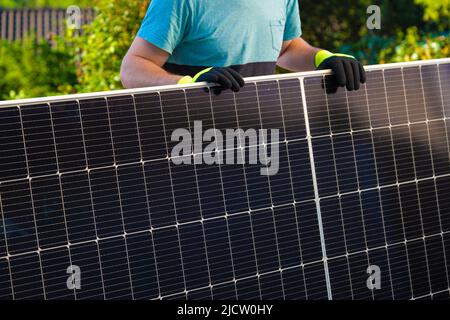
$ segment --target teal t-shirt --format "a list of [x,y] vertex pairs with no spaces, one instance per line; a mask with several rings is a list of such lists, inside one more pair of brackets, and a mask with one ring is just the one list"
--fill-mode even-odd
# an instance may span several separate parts
[[138,32],[138,36],[169,53],[170,57],[164,67],[168,71],[182,75],[193,75],[207,67],[233,67],[244,76],[253,76],[273,73],[279,56],[283,41],[290,40],[301,36],[301,27],[298,0],[152,0],[147,13]]

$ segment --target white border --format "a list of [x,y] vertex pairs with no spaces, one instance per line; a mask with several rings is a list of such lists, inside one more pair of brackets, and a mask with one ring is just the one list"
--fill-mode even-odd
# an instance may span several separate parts
[[[145,93],[151,93],[171,90],[176,89],[188,89],[214,86],[214,85],[203,82],[202,83],[198,83],[183,85],[172,85],[131,89],[96,92],[92,93],[77,94],[46,97],[26,99],[0,101],[0,107],[17,106],[56,102],[71,101],[81,99],[86,99],[104,97]],[[331,70],[321,70],[319,71],[315,71],[270,75],[245,78],[245,82],[254,82],[268,80],[279,80],[289,78],[302,78],[306,77],[331,74]],[[424,60],[409,62],[395,63],[376,65],[365,66],[365,70],[369,71],[376,70],[389,69],[401,67],[408,67],[433,64],[439,64],[450,63],[450,58],[446,58],[442,59]]]
[[317,221],[318,219],[319,234],[321,242],[321,247],[323,256],[323,260],[322,260],[324,268],[327,290],[328,300],[333,300],[331,284],[329,272],[327,252],[326,251],[326,242],[323,224],[321,209],[319,190],[316,173],[316,163],[314,157],[314,153],[311,133],[307,103],[306,97],[305,90],[304,78],[299,78],[301,91],[303,109],[305,121],[305,127],[307,135],[308,150],[309,154],[310,162],[311,174],[313,185],[316,209]]

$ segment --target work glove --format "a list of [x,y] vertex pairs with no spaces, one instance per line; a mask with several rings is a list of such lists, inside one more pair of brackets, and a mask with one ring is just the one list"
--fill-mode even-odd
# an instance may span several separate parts
[[331,93],[335,93],[339,87],[345,87],[350,91],[359,89],[361,83],[366,83],[366,76],[365,71],[361,63],[353,56],[344,54],[332,53],[326,50],[320,50],[315,57],[315,65],[318,70],[330,69],[333,71],[333,75],[327,79],[327,92]]
[[245,83],[244,80],[240,74],[231,68],[227,67],[223,68],[219,67],[212,67],[204,70],[196,74],[194,77],[186,76],[179,80],[178,84],[186,84],[200,82],[205,82],[219,84],[220,87],[214,88],[214,93],[219,94],[222,90],[229,89],[235,92],[240,91],[240,88],[244,86]]

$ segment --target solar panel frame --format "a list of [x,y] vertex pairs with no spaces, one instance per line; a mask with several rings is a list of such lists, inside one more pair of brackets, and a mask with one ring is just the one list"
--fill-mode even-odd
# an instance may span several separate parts
[[[205,83],[89,94],[0,102],[0,111],[20,120],[25,153],[13,157],[26,165],[11,171],[17,161],[8,162],[0,172],[17,172],[15,178],[0,182],[0,204],[3,218],[8,214],[8,200],[26,191],[22,204],[33,219],[25,222],[33,234],[9,254],[7,224],[2,221],[5,237],[0,252],[8,265],[11,291],[15,298],[29,298],[28,290],[14,292],[14,287],[27,287],[20,278],[21,259],[29,258],[34,269],[40,270],[43,295],[31,296],[43,298],[156,298],[169,298],[222,296],[216,287],[231,285],[237,298],[285,299],[290,297],[323,298],[422,298],[449,291],[442,287],[443,265],[429,264],[427,250],[433,251],[439,244],[428,246],[440,236],[444,257],[448,260],[440,212],[446,210],[438,198],[447,190],[444,183],[427,183],[447,174],[444,146],[438,135],[431,137],[430,127],[440,121],[440,132],[446,131],[448,148],[450,123],[445,90],[440,90],[441,98],[436,98],[436,86],[423,86],[423,69],[427,70],[428,77],[438,75],[433,83],[450,84],[450,77],[440,72],[443,66],[450,66],[450,58],[409,63],[366,67],[370,81],[357,92],[340,91],[332,96],[323,94],[322,81],[331,71],[326,71],[248,78],[244,93],[239,98],[228,92],[203,102]],[[173,130],[181,127],[191,131],[193,120],[204,120],[215,128],[216,121],[228,119],[223,125],[229,125],[229,118],[237,120],[229,128],[271,128],[273,124],[282,130],[280,144],[288,166],[284,168],[292,187],[279,192],[271,184],[282,187],[274,178],[262,176],[255,180],[254,168],[245,164],[232,170],[219,165],[213,173],[223,187],[211,196],[211,184],[203,185],[211,174],[210,168],[174,166],[170,161],[169,151],[172,146],[167,139]],[[45,269],[48,249],[60,250],[69,259],[91,252],[93,256],[85,259],[99,262],[86,265],[92,277],[87,291],[61,295],[61,288],[48,291],[43,284],[55,281]],[[410,208],[421,218],[420,226],[411,221],[410,226],[418,229],[393,244],[388,242],[382,209],[392,193],[381,193],[389,187],[403,199],[391,204],[391,208]],[[411,293],[395,292],[390,264],[391,248],[404,246],[406,260],[419,253],[426,261],[426,270],[420,265],[412,265],[419,274],[427,274],[429,282],[423,283],[422,277],[411,279]],[[85,225],[94,227],[84,241],[75,244],[83,226],[74,226],[71,230],[64,200],[71,196],[64,187],[71,184],[77,188],[84,181],[84,194],[90,196],[92,220]],[[369,291],[351,278],[353,270],[364,266],[357,261],[375,261],[386,266],[390,274],[391,290]],[[129,243],[129,237],[138,237],[148,233],[146,254],[156,262],[148,266],[151,279],[156,279],[158,287],[138,292],[130,283],[143,276],[132,272],[137,257],[129,254],[138,250]],[[248,260],[233,255],[232,232],[244,222],[233,224],[232,220],[245,217],[249,217],[245,224],[253,242],[253,268],[235,268]],[[393,74],[400,69],[407,119],[402,118],[402,111],[391,114],[388,106],[399,99],[384,73]],[[49,207],[39,192],[60,194],[60,203],[50,205],[50,212],[63,211],[59,224],[65,224],[63,233],[44,223]],[[76,145],[81,152],[67,153],[71,148],[60,143],[70,135],[56,124],[61,118],[59,108],[82,138]],[[295,95],[303,114],[296,121],[305,121],[296,126],[295,118],[284,117],[283,102],[290,101],[290,86],[300,85]],[[387,161],[400,171],[380,182],[378,171],[384,168],[376,161],[377,155],[392,152]],[[241,175],[246,196],[243,204],[228,198],[235,174]],[[290,236],[297,234],[299,255],[294,259],[287,249],[292,242],[278,242],[282,231],[294,223],[298,227],[285,233]],[[344,229],[347,222],[354,223],[356,217],[344,218],[344,208],[354,208],[356,201],[358,208],[354,213],[345,209],[345,215],[362,213],[362,228],[358,237]],[[311,232],[311,224],[302,228],[304,212],[318,221],[314,241],[302,236]],[[159,278],[158,262],[162,269],[182,265],[175,278]],[[422,95],[408,102],[408,97],[418,95],[413,83],[405,86],[405,74],[421,82]],[[424,215],[432,223],[425,231],[423,203],[434,205],[437,216]],[[109,259],[121,248],[121,282],[116,279],[118,268]],[[305,171],[310,170],[310,186],[295,185],[294,177],[305,177]],[[303,278],[305,293],[298,288],[288,290],[294,276]],[[155,142],[151,130],[154,126],[164,133],[165,143]],[[137,199],[127,181],[138,181],[141,186],[141,194]],[[236,108],[230,112],[229,105],[253,105],[253,115]],[[248,182],[255,188],[265,185],[264,198],[259,193],[249,194]],[[366,244],[348,250],[347,236],[354,236],[353,247],[363,238]],[[442,113],[423,108],[428,103],[442,103]],[[44,143],[46,159],[41,157],[34,146],[35,142]],[[193,114],[188,102],[205,103]],[[340,232],[339,242],[327,241],[327,236]],[[349,101],[367,104],[367,114]],[[44,120],[26,122],[27,117],[43,115]],[[321,255],[314,252],[309,244],[320,245]],[[365,229],[369,225],[383,229],[382,233]],[[277,115],[271,114],[273,105],[282,108]],[[429,267],[442,275],[432,279]],[[401,163],[395,157],[406,151],[406,156]],[[146,145],[162,150],[161,157]],[[436,169],[434,160],[443,158],[442,164]],[[279,103],[270,99],[273,91],[279,98]],[[393,145],[382,151],[387,138]],[[381,81],[384,98],[377,94]],[[328,217],[332,212],[340,212],[341,217]],[[341,280],[345,289],[333,288]],[[376,145],[378,131],[384,140]],[[228,112],[227,117],[217,117],[218,112]],[[161,123],[153,118],[154,114],[161,115]],[[301,162],[293,160],[294,155],[303,157]],[[417,108],[406,108],[418,100]],[[225,216],[214,213],[225,208]],[[158,218],[154,210],[162,206]],[[368,148],[373,161],[367,161]],[[365,100],[352,99],[364,94]],[[179,109],[179,105],[186,105],[186,112]],[[428,150],[413,148],[428,145]],[[186,208],[192,208],[189,212],[179,215]],[[421,192],[433,188],[434,193]],[[300,268],[301,275],[292,271]],[[220,201],[223,205],[210,207]],[[195,262],[206,260],[206,265]],[[166,188],[160,179],[166,179]],[[243,237],[238,231],[234,237]],[[213,200],[205,202],[209,195]]]

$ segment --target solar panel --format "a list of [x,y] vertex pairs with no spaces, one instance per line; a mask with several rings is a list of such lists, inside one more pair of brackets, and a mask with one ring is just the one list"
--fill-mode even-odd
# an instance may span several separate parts
[[[449,299],[450,229],[450,59],[417,62],[367,67],[368,81],[359,91],[350,92],[340,88],[336,94],[325,93],[329,71],[249,78],[241,92],[215,95],[204,84],[151,88],[0,103],[0,299],[309,299]],[[173,155],[180,141],[172,138],[176,132],[187,134],[193,145],[184,153]],[[277,170],[269,175],[269,166]]]

